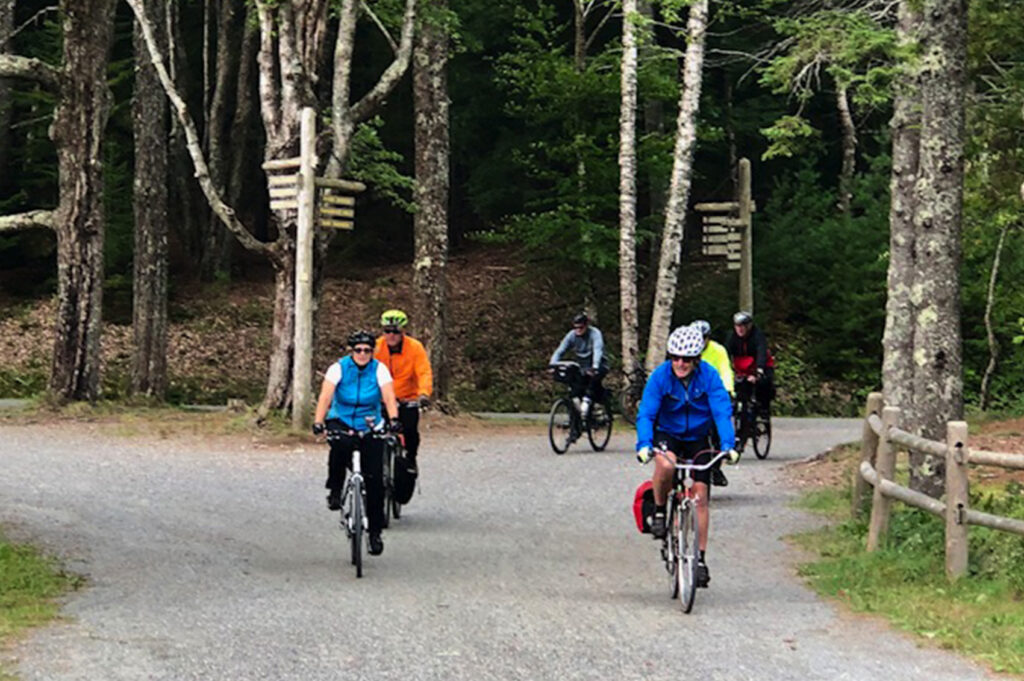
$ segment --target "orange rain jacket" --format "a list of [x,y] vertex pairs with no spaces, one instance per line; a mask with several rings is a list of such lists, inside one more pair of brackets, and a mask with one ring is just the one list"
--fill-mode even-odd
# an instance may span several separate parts
[[400,352],[392,352],[387,345],[384,335],[377,339],[374,357],[388,368],[393,378],[396,398],[401,401],[417,400],[420,395],[430,396],[432,392],[432,371],[426,351],[421,342],[405,334]]

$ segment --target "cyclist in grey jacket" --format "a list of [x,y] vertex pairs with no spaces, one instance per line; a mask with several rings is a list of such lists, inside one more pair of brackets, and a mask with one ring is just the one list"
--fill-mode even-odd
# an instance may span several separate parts
[[572,350],[583,371],[584,379],[580,396],[584,395],[593,400],[604,400],[602,381],[608,370],[608,363],[604,353],[603,336],[598,328],[590,325],[586,313],[581,312],[572,319],[573,329],[567,333],[551,357],[550,364],[558,362],[568,350]]

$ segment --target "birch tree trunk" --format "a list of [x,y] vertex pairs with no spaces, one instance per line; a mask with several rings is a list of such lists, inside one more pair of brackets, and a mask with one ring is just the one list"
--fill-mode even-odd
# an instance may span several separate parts
[[691,4],[687,29],[687,46],[677,126],[672,175],[669,193],[646,358],[646,368],[649,375],[663,358],[671,325],[692,175],[692,166],[695,147],[704,55],[704,48],[708,10],[708,0],[696,0]]
[[[445,399],[448,386],[447,339],[448,296],[447,291],[449,177],[449,107],[447,79],[448,36],[445,27],[430,19],[423,21],[416,37],[413,55],[413,89],[415,120],[415,166],[417,211],[414,217],[415,260],[414,265],[414,284],[420,299],[419,309],[427,315],[421,326],[433,369],[435,394],[438,399]],[[447,0],[434,0],[433,7],[441,11],[447,10]]]
[[[133,41],[136,62],[135,73],[135,89],[132,107],[135,159],[133,199],[134,209],[133,320],[134,343],[131,388],[133,393],[163,400],[167,385],[167,320],[168,202],[167,104],[156,72],[148,55],[144,38],[136,22]],[[163,5],[156,3],[152,7],[154,26],[164,26]],[[163,44],[165,38],[161,30],[155,37]]]
[[60,4],[63,32],[63,55],[60,98],[54,114],[51,135],[57,148],[60,199],[55,218],[58,247],[58,303],[50,391],[58,400],[94,400],[99,396],[101,315],[103,275],[104,214],[103,197],[102,144],[111,98],[106,79],[113,20],[114,0],[62,0]]
[[[916,309],[911,295],[916,273],[914,218],[918,204],[915,188],[919,167],[921,105],[919,81],[915,66],[906,65],[897,81],[891,126],[893,143],[891,180],[890,237],[885,331],[883,337],[883,359],[882,382],[886,405],[901,407],[904,418],[909,422],[914,421],[913,381],[913,321]],[[903,0],[899,6],[898,33],[900,43],[907,48],[917,42],[920,16],[915,0]]]
[[621,342],[621,352],[623,371],[627,390],[631,395],[635,376],[634,369],[639,360],[637,280],[636,261],[636,203],[636,166],[637,162],[636,143],[637,75],[638,62],[637,33],[636,25],[640,18],[637,7],[637,0],[623,0],[622,9],[623,13],[621,75],[619,166],[620,175],[619,218],[620,224],[619,265]]
[[996,284],[1001,261],[1002,252],[1007,234],[1012,227],[1013,223],[1008,223],[1001,229],[994,256],[987,291],[984,320],[990,356],[980,386],[980,409],[984,411],[989,406],[989,393],[991,378],[994,373],[998,359],[999,351],[999,346],[994,333],[992,322],[992,311],[994,303]]
[[856,152],[857,142],[856,129],[849,103],[848,92],[846,86],[837,83],[836,98],[842,132],[842,163],[839,182],[839,206],[842,213],[849,214],[852,197],[852,185],[856,170]]
[[[0,77],[0,198],[5,198],[10,192],[8,185],[10,157],[12,112],[11,105],[11,89],[9,83],[4,78]],[[10,53],[12,47],[7,43],[13,31],[14,9],[15,0],[0,0],[0,54]]]

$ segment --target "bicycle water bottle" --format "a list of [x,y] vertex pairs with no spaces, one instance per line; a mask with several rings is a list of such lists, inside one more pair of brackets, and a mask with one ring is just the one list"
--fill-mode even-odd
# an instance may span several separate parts
[[581,413],[585,418],[589,410],[591,404],[591,400],[589,396],[585,396],[582,401],[580,409]]
[[573,396],[572,401],[577,411],[581,411],[582,407],[581,401],[579,397],[574,397]]

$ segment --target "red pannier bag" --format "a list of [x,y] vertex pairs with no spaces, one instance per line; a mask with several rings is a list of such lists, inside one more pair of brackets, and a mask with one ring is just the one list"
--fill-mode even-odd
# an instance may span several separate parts
[[646,480],[637,487],[634,498],[633,509],[634,516],[638,531],[644,534],[648,534],[651,532],[650,523],[655,511],[655,505],[653,491],[653,484],[651,480]]

